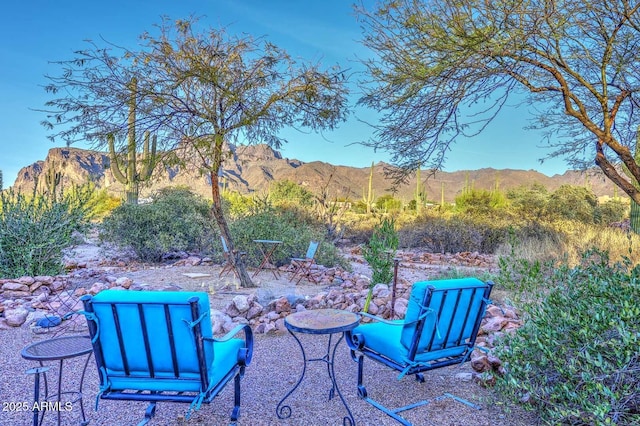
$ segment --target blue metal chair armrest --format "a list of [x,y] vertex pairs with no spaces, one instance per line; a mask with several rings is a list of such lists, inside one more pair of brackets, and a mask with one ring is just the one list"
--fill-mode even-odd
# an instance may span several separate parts
[[245,347],[244,350],[244,365],[249,365],[252,359],[253,351],[253,343],[254,339],[252,330],[250,326],[246,324],[240,324],[234,328],[222,337],[204,338],[206,340],[217,342],[222,342],[230,340],[242,331],[244,332]]
[[[346,343],[351,350],[351,355],[354,360],[356,355],[354,351],[362,350],[364,347],[364,339],[362,334],[356,332],[350,331],[345,332]],[[406,322],[399,320],[387,320],[383,318],[364,312],[358,312],[360,316],[369,318],[387,325],[400,326],[404,326]]]
[[387,320],[377,316],[368,313],[362,312],[357,313],[362,316],[367,317],[382,323],[390,325],[398,325],[402,326],[405,324],[404,321],[392,320]]

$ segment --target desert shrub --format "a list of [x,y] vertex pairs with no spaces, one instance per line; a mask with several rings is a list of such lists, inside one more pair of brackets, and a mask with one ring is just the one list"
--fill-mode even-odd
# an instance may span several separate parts
[[[375,204],[376,209],[379,211],[387,212],[399,210],[402,208],[402,201],[394,197],[390,194],[386,194],[376,199]],[[415,211],[415,205],[414,208]]]
[[269,198],[271,202],[277,205],[280,204],[292,204],[305,207],[309,207],[313,205],[314,195],[304,187],[288,180],[282,180],[282,181],[271,182],[269,189]]
[[91,211],[91,216],[93,219],[98,221],[103,219],[109,214],[116,208],[122,204],[122,199],[108,194],[107,189],[102,189],[98,191],[94,191],[93,195],[90,201],[92,206]]
[[358,200],[353,203],[351,208],[353,212],[361,215],[368,214],[367,211],[367,203],[361,200]]
[[257,245],[253,240],[261,239],[282,241],[274,253],[272,259],[276,265],[280,266],[289,263],[292,257],[303,257],[311,241],[319,241],[320,245],[315,258],[316,263],[328,266],[347,266],[346,261],[342,258],[334,245],[325,241],[325,234],[321,224],[310,225],[310,216],[301,217],[299,212],[294,209],[280,209],[264,203],[262,206],[253,210],[248,214],[234,219],[229,226],[236,248],[247,252],[246,262],[250,266],[258,266],[261,261],[262,257]]
[[563,250],[567,257],[568,263],[573,266],[579,263],[581,258],[581,253],[593,247],[595,247],[608,252],[611,258],[629,257],[635,263],[640,262],[640,236],[634,233],[630,233],[620,229],[599,225],[587,224],[575,221],[559,221],[554,223],[554,227],[565,237]]
[[223,191],[222,195],[222,205],[225,217],[230,218],[239,217],[248,213],[253,208],[254,204],[253,198],[241,194],[235,191]]
[[350,239],[355,244],[363,244],[370,238],[374,227],[379,221],[379,217],[372,214],[360,214],[353,211],[349,211],[341,218],[341,224],[344,230],[343,237]]
[[399,231],[400,245],[407,248],[420,247],[435,253],[453,253],[466,251],[488,253],[492,253],[506,240],[508,227],[501,225],[496,221],[491,222],[487,219],[475,217],[454,216],[447,218],[437,216],[423,215],[418,218],[411,224],[405,224]]
[[474,229],[462,225],[460,221],[453,221],[438,217],[423,217],[412,225],[402,227],[399,231],[400,246],[409,248],[414,247],[421,247],[431,252],[438,253],[449,253],[468,250],[473,251],[479,249],[481,242],[481,234]]
[[509,302],[519,304],[539,298],[540,293],[545,291],[548,277],[552,274],[560,257],[551,258],[547,257],[551,251],[545,244],[550,244],[551,238],[547,239],[537,234],[528,235],[532,227],[525,227],[519,230],[512,227],[509,231],[508,241],[497,250],[499,272],[496,280],[498,289],[507,290]]
[[607,252],[592,250],[583,255],[581,264],[573,268],[560,267],[541,284],[547,289],[534,300],[521,306],[525,313],[523,326],[514,333],[505,335],[497,350],[497,354],[504,363],[506,373],[498,381],[498,389],[524,403],[526,408],[536,411],[544,422],[550,424],[595,425],[625,425],[640,424],[640,354],[637,349],[640,342],[640,307],[637,303],[640,297],[640,266],[629,270],[629,262],[611,264]]
[[165,188],[152,197],[151,203],[136,205],[124,204],[115,209],[103,222],[101,239],[115,244],[120,247],[132,249],[141,261],[160,261],[164,254],[173,251],[200,251],[205,250],[211,246],[215,237],[212,226],[213,222],[210,218],[210,207],[207,201],[184,188]]
[[539,220],[543,218],[547,215],[547,204],[549,200],[549,194],[546,188],[540,184],[535,183],[530,186],[524,186],[508,190],[506,196],[510,203],[510,209],[520,217],[530,220]]
[[394,220],[387,218],[383,218],[379,224],[375,226],[371,237],[367,243],[363,245],[362,250],[363,256],[372,269],[372,277],[371,281],[372,285],[380,283],[389,284],[393,277],[393,261],[399,242]]
[[597,198],[592,190],[584,187],[571,185],[562,185],[551,194],[547,204],[548,216],[569,220],[579,221],[585,223],[594,223],[595,217],[595,211],[597,207]]
[[84,232],[90,219],[89,211],[91,208],[90,199],[93,193],[89,187],[75,187],[54,199],[36,194],[30,197],[12,191],[0,192],[0,277],[16,278],[22,276],[55,275],[63,271],[63,251],[75,243],[75,234]]
[[599,224],[606,225],[616,222],[622,221],[626,217],[628,216],[629,204],[628,200],[623,201],[620,199],[612,199],[602,203],[599,203],[594,212],[595,222]]
[[474,215],[485,215],[494,213],[505,209],[508,203],[504,193],[498,190],[488,190],[472,188],[467,188],[459,195],[455,197],[455,205],[457,210],[463,213]]
[[533,221],[522,224],[507,226],[507,234],[506,238],[494,252],[498,257],[513,256],[531,261],[539,261],[544,262],[550,260],[556,260],[563,256],[566,252],[567,240],[567,235],[559,230],[551,224],[542,222]]

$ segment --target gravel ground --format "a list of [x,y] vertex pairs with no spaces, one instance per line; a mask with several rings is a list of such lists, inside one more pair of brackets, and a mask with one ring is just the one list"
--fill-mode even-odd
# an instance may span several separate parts
[[[254,356],[242,381],[242,398],[239,425],[341,425],[346,412],[339,398],[328,399],[330,384],[325,363],[311,363],[301,384],[285,403],[292,409],[291,418],[280,420],[275,413],[280,400],[293,388],[301,374],[303,365],[300,348],[288,332],[271,335],[255,335]],[[415,425],[522,426],[537,425],[536,416],[517,407],[510,407],[497,399],[494,390],[484,388],[474,382],[460,379],[461,373],[472,373],[470,364],[438,369],[425,374],[426,383],[419,383],[409,376],[397,381],[397,373],[367,359],[365,363],[365,382],[369,396],[393,408],[405,406],[424,399],[432,399],[448,392],[480,405],[483,409],[477,410],[450,399],[443,399],[404,413],[405,417]],[[20,354],[23,347],[35,341],[53,336],[34,333],[25,325],[19,328],[0,329],[0,399],[2,406],[0,426],[31,425],[33,412],[16,409],[24,405],[32,406],[34,377],[24,372],[36,366],[37,362],[24,360]],[[92,426],[121,426],[136,425],[143,418],[147,403],[124,401],[100,401],[99,410],[95,411],[95,397],[98,392],[98,375],[92,358],[89,363],[83,389],[85,413]],[[210,404],[205,404],[187,421],[183,419],[189,405],[159,402],[155,416],[150,425],[212,426],[229,424],[229,417],[233,404],[233,387],[232,383]],[[396,421],[359,399],[356,392],[357,364],[351,360],[346,344],[342,341],[337,351],[335,367],[338,385],[358,425],[399,425]],[[189,291],[221,284],[216,269],[208,268],[153,268],[134,271],[108,268],[111,274],[130,276],[135,282],[165,285],[174,284]],[[277,296],[281,293],[315,294],[319,288],[303,283],[293,287],[285,278],[275,280],[266,272],[255,279],[258,289],[270,292]],[[85,359],[76,358],[64,362],[64,389],[77,389]],[[327,336],[299,335],[309,360],[326,354]],[[211,298],[212,308],[222,309],[229,298],[236,294],[256,291],[256,289],[235,289],[230,285],[232,291],[218,291]],[[88,246],[76,251],[75,257],[95,267],[102,257],[96,247]],[[75,402],[70,411],[62,413],[62,425],[78,425],[80,418],[80,403]],[[424,278],[421,272],[404,269],[400,274],[411,282]],[[50,363],[49,387],[56,388],[58,362]],[[211,278],[197,279],[185,278],[184,272],[210,272]],[[43,425],[56,425],[57,413],[48,412]],[[354,269],[365,267],[356,263]]]
[[[310,364],[302,383],[286,401],[292,410],[291,418],[283,420],[277,418],[276,407],[284,395],[294,386],[302,371],[302,358],[300,348],[288,333],[276,335],[256,335],[254,357],[242,381],[242,399],[239,425],[339,425],[346,412],[339,398],[328,400],[330,385],[325,364],[318,362]],[[533,416],[518,409],[510,409],[494,399],[494,393],[472,382],[463,381],[455,376],[471,371],[469,364],[439,369],[425,374],[426,383],[419,383],[409,376],[397,381],[396,373],[373,362],[365,363],[365,384],[371,397],[385,401],[388,407],[401,407],[422,399],[431,399],[448,392],[478,404],[483,408],[476,410],[449,399],[440,400],[408,412],[405,416],[416,425],[463,425],[520,426],[536,424]],[[20,350],[33,341],[49,336],[32,334],[27,326],[10,330],[0,330],[2,365],[0,396],[3,406],[0,416],[0,425],[30,425],[32,420],[32,412],[15,409],[23,403],[30,405],[33,398],[33,376],[24,374],[27,369],[34,367],[37,363],[21,359]],[[91,425],[109,426],[137,424],[143,417],[147,403],[123,401],[100,401],[98,411],[93,410],[99,383],[94,363],[91,359],[84,384],[84,407]],[[173,403],[159,403],[152,425],[229,425],[229,416],[233,403],[233,387],[229,386],[210,404],[205,404],[187,422],[183,419],[188,405]],[[341,342],[336,355],[336,379],[358,425],[398,425],[395,421],[357,397],[356,388],[357,364],[351,360],[346,344]],[[308,358],[321,357],[326,349],[326,336],[301,335]],[[65,361],[63,381],[70,388],[77,388],[83,365],[83,359]],[[77,401],[70,411],[62,413],[62,425],[79,424],[80,407]],[[56,386],[57,363],[52,363],[49,386]],[[44,424],[55,424],[57,413],[48,412]]]

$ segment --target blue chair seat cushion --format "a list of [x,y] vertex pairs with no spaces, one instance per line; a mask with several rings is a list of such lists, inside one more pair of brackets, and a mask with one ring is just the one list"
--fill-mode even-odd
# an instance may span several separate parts
[[[201,379],[198,371],[186,372],[181,372],[180,377],[176,378],[172,372],[166,371],[155,372],[155,377],[150,380],[148,370],[139,372],[139,377],[135,377],[137,372],[133,371],[130,377],[123,377],[121,371],[108,370],[110,390],[114,391],[131,390],[140,390],[174,392],[201,392]],[[240,350],[246,346],[243,339],[231,339],[224,342],[215,342],[215,358],[208,369],[209,383],[219,383],[225,375],[238,365]],[[207,341],[205,345],[212,343]]]
[[401,343],[401,338],[404,323],[401,319],[391,324],[379,322],[361,325],[355,328],[352,332],[354,334],[360,334],[366,349],[381,355],[397,364],[400,369],[407,366],[413,362],[422,363],[427,363],[445,358],[459,356],[467,350],[467,345],[463,345],[427,352],[417,353],[414,360],[409,360],[409,349]]

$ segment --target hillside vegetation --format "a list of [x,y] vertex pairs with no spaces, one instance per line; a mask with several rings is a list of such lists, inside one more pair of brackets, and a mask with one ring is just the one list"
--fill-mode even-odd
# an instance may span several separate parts
[[[255,267],[262,258],[253,249],[252,239],[277,239],[285,242],[273,258],[277,265],[287,264],[291,256],[303,256],[311,239],[322,242],[316,260],[320,265],[349,267],[339,254],[339,244],[368,244],[374,228],[391,224],[395,228],[399,249],[417,249],[440,253],[475,252],[494,254],[498,258],[499,272],[489,276],[503,295],[500,301],[515,305],[526,321],[524,326],[498,346],[505,367],[496,387],[539,415],[544,422],[552,424],[638,424],[640,420],[638,321],[640,239],[623,225],[628,214],[628,201],[615,198],[602,203],[588,187],[564,185],[551,192],[541,185],[524,186],[505,191],[476,189],[468,185],[451,203],[433,203],[418,194],[408,203],[389,195],[364,197],[358,200],[339,200],[322,191],[314,192],[286,179],[272,184],[268,192],[249,196],[224,189],[224,206],[237,247],[248,250],[246,262]],[[0,276],[9,277],[62,273],[62,250],[76,243],[89,224],[98,229],[102,240],[134,252],[141,261],[159,262],[178,253],[199,252],[222,262],[219,234],[210,217],[210,202],[185,187],[166,188],[153,194],[147,204],[125,204],[90,185],[66,190],[59,188],[27,195],[5,190],[0,199]]]

